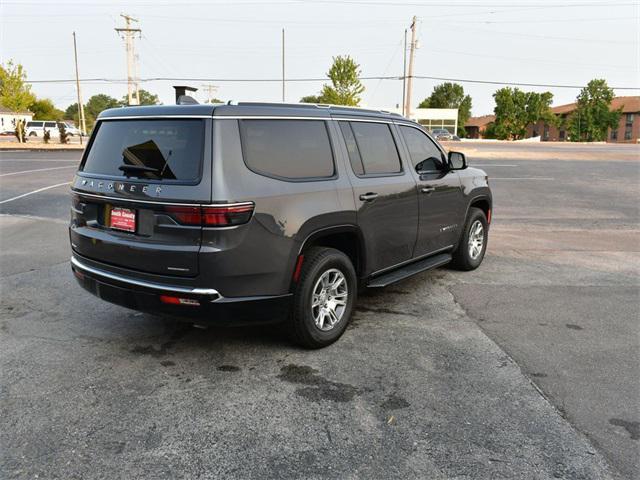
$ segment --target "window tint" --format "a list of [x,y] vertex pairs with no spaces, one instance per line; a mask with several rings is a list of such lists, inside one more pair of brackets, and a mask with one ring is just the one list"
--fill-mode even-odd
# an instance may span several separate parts
[[81,170],[87,173],[105,175],[113,177],[126,177],[159,180],[195,181],[199,178],[203,154],[204,124],[202,120],[178,119],[174,120],[135,120],[101,121]]
[[30,128],[39,127],[43,126],[43,122],[39,122],[29,121],[31,122],[27,122],[26,127]]
[[364,169],[360,155],[351,126],[346,122],[339,122],[340,127],[342,131],[345,141],[349,157],[353,170],[356,175],[364,175]]
[[45,122],[44,128],[57,128],[57,126],[56,122]]
[[435,171],[441,169],[443,163],[442,154],[433,141],[425,134],[415,128],[404,126],[400,126],[400,130],[407,144],[413,166],[419,171]]
[[389,126],[383,123],[352,122],[351,125],[366,174],[380,174],[397,173],[401,172],[401,167],[399,155],[392,135]]
[[242,136],[243,153],[247,166],[257,173],[273,176],[292,179],[331,177],[334,173],[333,155],[325,121],[318,120],[241,120],[240,125]]

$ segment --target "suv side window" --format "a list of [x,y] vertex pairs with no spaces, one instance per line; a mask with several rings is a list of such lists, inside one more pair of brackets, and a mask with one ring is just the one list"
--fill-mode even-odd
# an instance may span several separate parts
[[333,177],[335,173],[332,149],[325,120],[251,120],[239,120],[244,160],[248,168],[256,173],[272,177],[297,180],[304,179]]
[[363,164],[353,132],[349,123],[347,122],[339,122],[345,141],[351,165],[353,170],[356,175],[364,175],[365,173]]
[[57,126],[56,122],[45,122],[45,123],[44,127],[48,129],[53,129],[57,128]]
[[444,161],[442,153],[432,140],[424,133],[415,128],[406,126],[400,126],[400,130],[406,142],[414,168],[418,171],[441,171],[444,165]]
[[360,122],[350,122],[350,124],[361,159],[365,175],[374,174],[396,174],[402,172],[399,154],[389,126],[387,123]]

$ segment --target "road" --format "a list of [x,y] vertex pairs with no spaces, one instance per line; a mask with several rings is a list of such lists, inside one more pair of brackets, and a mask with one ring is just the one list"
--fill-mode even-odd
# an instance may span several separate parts
[[487,257],[479,270],[461,273],[442,268],[360,298],[354,320],[342,340],[325,350],[309,352],[290,346],[273,327],[203,330],[100,302],[80,289],[70,273],[67,231],[69,182],[80,154],[76,152],[0,152],[0,456],[2,478],[323,478],[632,478],[638,474],[639,327],[638,162],[617,159],[635,153],[633,145],[602,152],[603,160],[580,160],[587,146],[575,146],[575,159],[531,159],[494,157],[475,144],[469,160],[489,172],[496,201]]

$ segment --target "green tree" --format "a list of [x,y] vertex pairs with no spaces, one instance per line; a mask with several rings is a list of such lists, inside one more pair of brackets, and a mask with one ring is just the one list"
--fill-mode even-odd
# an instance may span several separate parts
[[420,103],[418,108],[437,108],[458,109],[458,129],[457,134],[462,137],[466,134],[464,126],[467,121],[471,116],[472,100],[469,95],[465,95],[463,87],[456,83],[448,82],[435,86],[430,96],[426,98]]
[[64,113],[64,119],[75,120],[77,120],[78,112],[78,105],[77,103],[73,103],[67,107]]
[[314,95],[309,95],[305,96],[300,99],[300,103],[321,103],[320,100],[320,96]]
[[[90,132],[95,123],[95,120],[102,111],[111,108],[121,107],[121,104],[114,98],[105,94],[97,94],[90,97],[84,107],[84,112],[87,129]],[[67,111],[72,107],[70,106]],[[75,124],[79,126],[79,123]],[[76,107],[75,106],[77,112],[77,105]]]
[[577,98],[577,108],[570,116],[568,120],[568,126],[569,136],[571,141],[603,141],[607,139],[608,128],[616,129],[622,114],[622,109],[611,111],[610,106],[614,96],[614,91],[609,87],[604,79],[595,79],[590,81],[586,87],[582,89]]
[[551,109],[553,94],[549,92],[538,93],[534,92],[524,92],[517,88],[505,87],[496,91],[493,96],[496,104],[494,111],[496,116],[494,132],[497,138],[517,140],[523,138],[526,134],[527,126],[541,120],[552,124],[556,124],[556,118]]
[[[139,92],[139,98],[140,102],[139,105],[156,105],[160,104],[158,95],[153,94],[143,89],[139,89],[138,94]],[[121,105],[126,106],[128,105],[128,95],[124,95],[120,103]]]
[[364,92],[365,88],[361,83],[359,79],[360,73],[359,65],[349,56],[338,56],[333,58],[333,63],[327,75],[331,81],[331,85],[325,84],[318,99],[320,103],[340,105],[357,106],[360,101],[360,95]]
[[34,114],[34,120],[59,120],[63,118],[65,114],[61,110],[57,109],[53,103],[50,99],[45,98],[37,100],[30,105],[28,109]]
[[26,73],[21,64],[15,64],[10,60],[4,65],[0,65],[0,105],[5,107],[14,112],[25,111],[36,100],[35,96],[31,91],[31,86],[26,83]]

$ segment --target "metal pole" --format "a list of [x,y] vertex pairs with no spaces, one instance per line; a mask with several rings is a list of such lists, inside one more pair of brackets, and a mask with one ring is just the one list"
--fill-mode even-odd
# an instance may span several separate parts
[[285,102],[285,31],[283,27],[282,32],[282,102]]
[[83,142],[82,136],[86,131],[86,125],[84,115],[84,110],[82,102],[80,86],[79,78],[78,61],[77,53],[76,36],[75,32],[73,32],[74,53],[77,93],[78,111],[80,127],[80,143],[82,146]]
[[415,37],[416,31],[417,16],[413,16],[411,27],[411,37],[410,52],[408,72],[407,86],[406,91],[406,98],[405,115],[410,119],[411,111],[412,83],[413,75],[414,55],[415,53],[416,41]]
[[403,75],[402,79],[403,83],[402,98],[402,115],[405,116],[406,89],[406,79],[407,57],[407,28],[404,31],[404,40],[403,63]]

